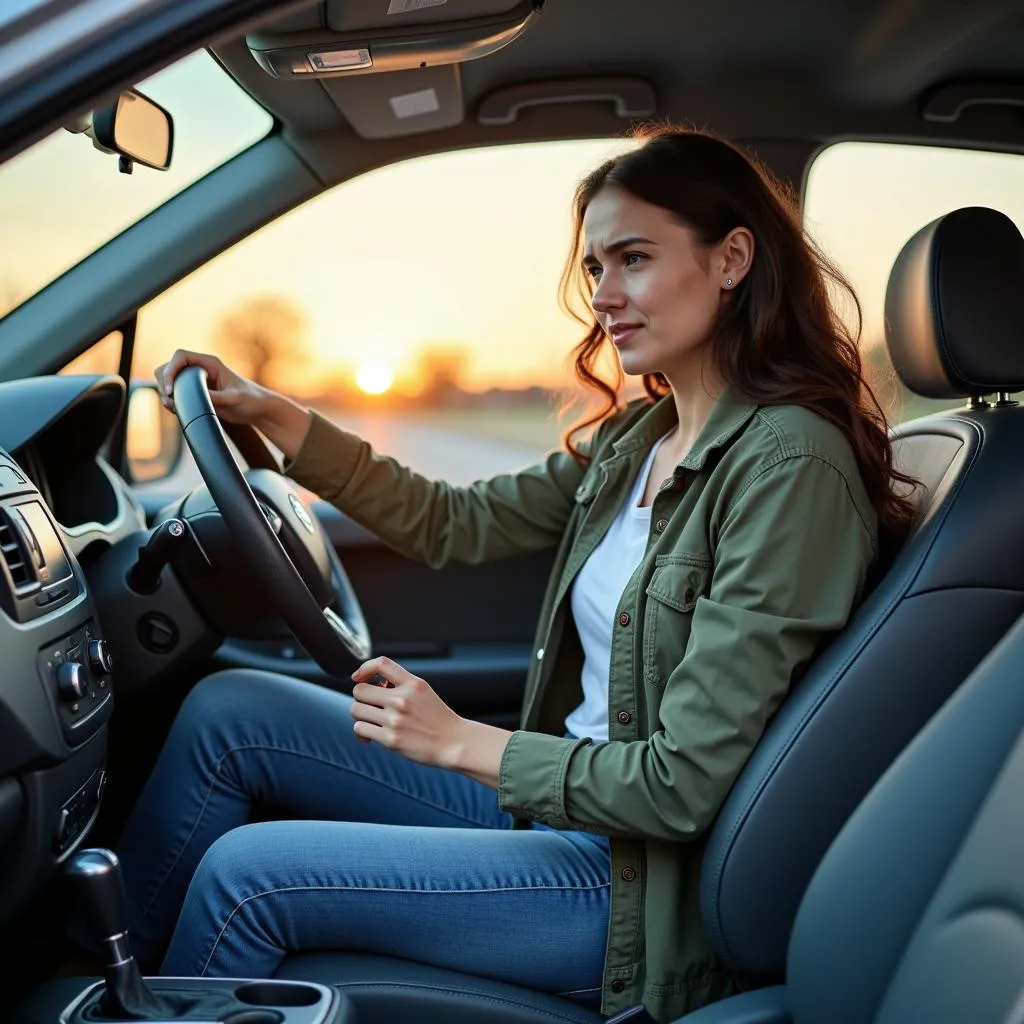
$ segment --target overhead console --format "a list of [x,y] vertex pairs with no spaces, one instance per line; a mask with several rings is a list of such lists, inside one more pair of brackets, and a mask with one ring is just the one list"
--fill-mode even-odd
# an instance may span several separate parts
[[277,78],[324,78],[419,69],[454,64],[486,56],[506,46],[525,31],[544,0],[363,0],[358,4],[337,0],[328,0],[324,7],[315,9],[308,20],[290,19],[283,26],[298,31],[269,31],[247,35],[248,48],[262,68]]
[[442,130],[462,123],[466,117],[461,65],[495,53],[522,37],[541,16],[542,0],[327,0],[323,4],[289,15],[245,37],[252,58],[268,75],[287,83],[316,82],[356,133],[367,139],[389,138]]

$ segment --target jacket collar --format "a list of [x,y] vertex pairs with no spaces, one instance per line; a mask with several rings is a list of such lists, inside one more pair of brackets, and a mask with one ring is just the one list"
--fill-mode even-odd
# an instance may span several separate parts
[[[702,469],[710,452],[728,443],[740,433],[757,411],[757,404],[742,397],[727,386],[715,404],[697,439],[683,460],[678,464],[679,468],[694,470]],[[648,448],[677,424],[678,420],[673,396],[668,394],[650,405],[612,446],[617,455],[625,455],[642,448]]]

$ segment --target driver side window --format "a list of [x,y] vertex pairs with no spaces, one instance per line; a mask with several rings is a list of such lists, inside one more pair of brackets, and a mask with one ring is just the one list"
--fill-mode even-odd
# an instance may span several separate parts
[[180,346],[214,352],[240,371],[311,406],[421,473],[459,483],[528,465],[557,445],[575,414],[558,414],[573,380],[569,354],[584,330],[558,307],[559,278],[569,243],[572,195],[578,180],[603,159],[632,143],[615,141],[530,144],[423,157],[375,171],[328,191],[234,246],[140,310],[134,376],[146,378]]

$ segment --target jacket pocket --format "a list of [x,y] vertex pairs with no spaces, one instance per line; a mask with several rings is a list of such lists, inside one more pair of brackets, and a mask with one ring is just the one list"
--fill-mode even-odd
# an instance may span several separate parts
[[674,553],[657,556],[654,571],[646,589],[647,599],[644,612],[644,676],[646,682],[661,687],[665,686],[671,673],[683,658],[689,641],[693,611],[699,599],[707,594],[713,567],[710,558],[697,554]]

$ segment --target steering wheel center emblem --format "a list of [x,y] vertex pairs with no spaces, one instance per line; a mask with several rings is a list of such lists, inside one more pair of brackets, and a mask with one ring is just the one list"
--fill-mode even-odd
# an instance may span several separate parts
[[315,534],[313,520],[301,501],[295,494],[291,493],[288,496],[289,502],[296,517],[310,534]]

